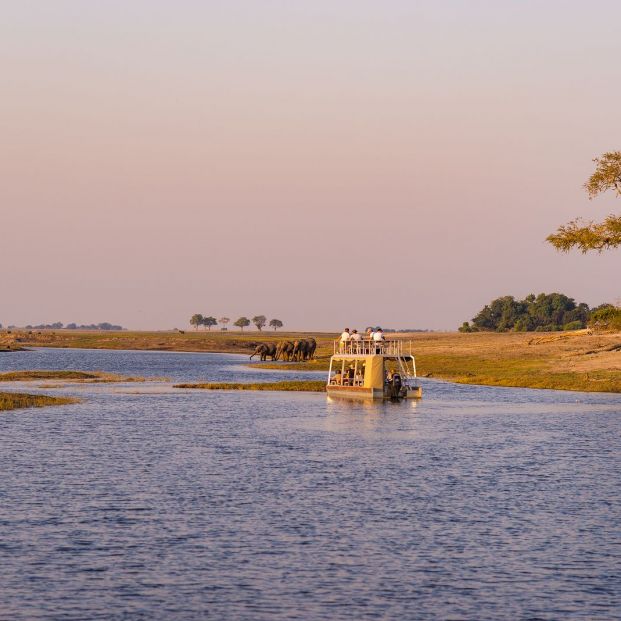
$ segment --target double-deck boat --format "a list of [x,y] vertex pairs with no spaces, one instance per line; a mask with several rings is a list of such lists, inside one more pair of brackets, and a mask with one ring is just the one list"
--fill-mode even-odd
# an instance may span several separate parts
[[411,342],[397,339],[393,340],[374,341],[366,339],[357,341],[351,340],[344,342],[335,340],[326,389],[327,395],[369,399],[389,399],[422,398],[422,388],[416,384],[416,365]]

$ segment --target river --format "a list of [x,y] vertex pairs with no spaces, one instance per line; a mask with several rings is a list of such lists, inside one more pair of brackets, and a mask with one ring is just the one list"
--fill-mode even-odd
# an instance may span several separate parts
[[0,355],[0,371],[23,369],[78,369],[171,379],[143,383],[65,385],[57,388],[40,387],[48,382],[2,384],[0,389],[80,396],[82,404],[0,413],[0,620],[349,619],[621,619],[621,396],[468,386],[425,380],[422,402],[368,404],[328,399],[324,394],[300,393],[192,391],[172,388],[172,381],[266,381],[317,378],[317,374],[248,369],[247,357],[223,354],[41,349]]

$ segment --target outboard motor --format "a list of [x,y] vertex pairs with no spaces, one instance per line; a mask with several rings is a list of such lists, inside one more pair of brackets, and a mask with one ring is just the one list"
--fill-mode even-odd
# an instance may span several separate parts
[[390,395],[391,399],[397,399],[401,397],[402,387],[402,380],[400,374],[397,373],[393,374],[390,389],[391,390]]

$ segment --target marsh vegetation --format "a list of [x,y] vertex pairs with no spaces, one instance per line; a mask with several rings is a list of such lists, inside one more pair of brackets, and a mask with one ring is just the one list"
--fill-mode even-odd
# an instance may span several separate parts
[[138,377],[128,377],[110,373],[98,372],[89,372],[70,370],[22,370],[9,372],[0,373],[0,382],[13,382],[43,380],[60,380],[76,382],[87,382],[91,383],[102,382],[144,382],[146,378]]
[[242,390],[265,391],[296,391],[325,392],[326,380],[317,381],[291,381],[269,382],[263,383],[259,382],[255,383],[231,383],[223,382],[174,384],[175,388],[203,389],[208,390]]
[[41,407],[55,405],[62,405],[78,403],[78,399],[66,397],[55,397],[44,395],[38,395],[22,393],[16,393],[0,392],[0,411],[6,411],[15,409],[26,408]]

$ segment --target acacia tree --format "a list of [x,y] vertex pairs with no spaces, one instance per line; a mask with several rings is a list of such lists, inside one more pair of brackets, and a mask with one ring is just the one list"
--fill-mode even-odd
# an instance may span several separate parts
[[277,319],[273,319],[269,322],[269,326],[276,330],[283,327],[283,323],[281,320]]
[[[585,222],[578,217],[567,224],[559,227],[556,233],[550,235],[545,239],[558,250],[566,252],[576,247],[583,253],[593,250],[601,251],[621,246],[621,216],[610,214],[601,223]],[[590,200],[605,191],[612,190],[617,196],[621,196],[621,151],[606,152],[600,157],[593,160],[596,165],[595,171],[584,185]]]
[[204,318],[203,318],[202,314],[194,314],[190,319],[189,323],[194,326],[197,331],[198,327],[203,324],[203,322]]
[[234,324],[236,326],[241,328],[242,333],[245,326],[246,328],[249,324],[250,326],[250,321],[247,317],[243,316],[242,315]]
[[202,325],[203,325],[210,331],[212,326],[213,326],[217,325],[217,321],[214,317],[210,316],[208,317],[204,317],[203,320]]
[[221,329],[222,331],[226,331],[227,329],[226,325],[230,322],[230,318],[226,317],[222,317],[217,321],[223,326]]
[[252,321],[255,325],[260,332],[264,326],[265,326],[267,322],[267,318],[263,315],[259,315],[253,317]]

